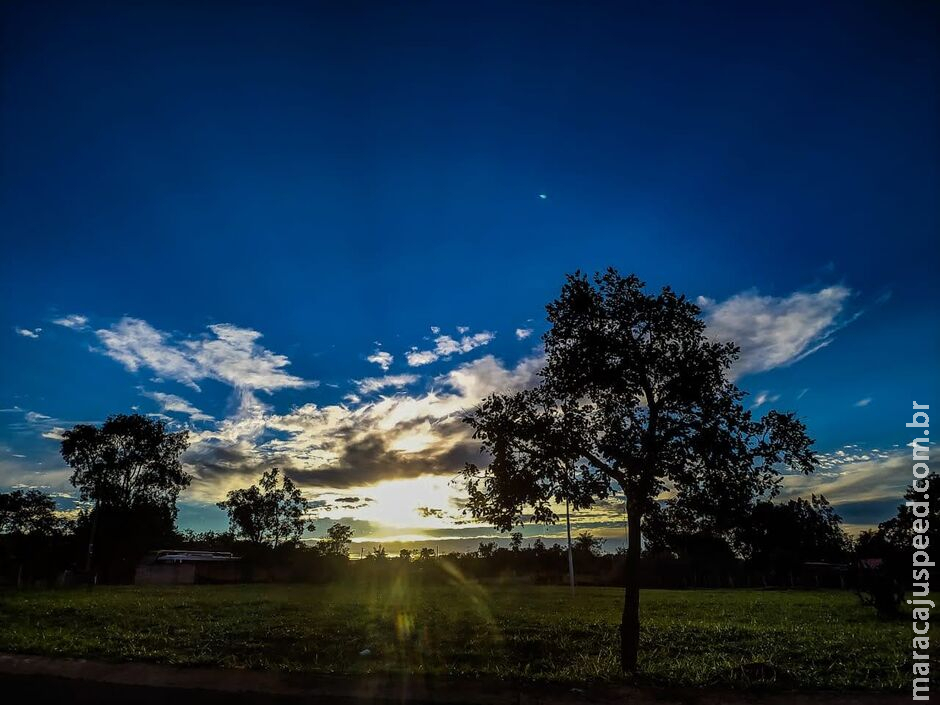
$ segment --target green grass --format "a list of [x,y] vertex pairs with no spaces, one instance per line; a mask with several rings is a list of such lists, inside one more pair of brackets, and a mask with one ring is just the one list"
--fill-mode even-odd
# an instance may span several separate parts
[[[113,660],[327,673],[404,672],[543,681],[618,681],[618,629],[623,594],[619,589],[581,587],[573,599],[565,587],[485,587],[455,578],[449,586],[426,586],[395,582],[378,585],[244,585],[153,588],[113,587],[74,590],[0,593],[0,651]],[[843,689],[899,689],[909,687],[910,623],[880,621],[850,593],[830,591],[650,591],[642,592],[642,682],[665,685]],[[371,656],[359,656],[368,647]]]

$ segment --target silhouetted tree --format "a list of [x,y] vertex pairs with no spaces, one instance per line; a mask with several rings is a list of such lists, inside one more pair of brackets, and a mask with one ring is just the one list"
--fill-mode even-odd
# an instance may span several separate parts
[[491,558],[495,553],[497,546],[495,542],[480,542],[477,553],[479,557],[484,559]]
[[800,498],[783,503],[760,502],[752,510],[735,533],[740,552],[751,565],[762,570],[772,570],[780,578],[791,577],[805,561],[843,562],[848,558],[851,546],[850,541],[841,526],[842,520],[823,495],[812,495],[810,501]]
[[409,549],[402,548],[399,553],[399,558],[406,561],[410,561],[412,553]]
[[317,543],[317,547],[323,555],[337,556],[345,558],[348,558],[350,545],[353,532],[352,527],[340,523],[336,523],[327,530],[327,538],[322,540]]
[[80,424],[64,432],[61,444],[61,455],[73,471],[69,481],[80,491],[82,499],[93,501],[104,506],[133,507],[142,504],[160,505],[174,508],[180,490],[188,486],[192,478],[183,469],[180,458],[187,445],[188,431],[168,432],[165,421],[137,414],[129,415],[111,415],[100,428],[92,425]]
[[520,551],[522,546],[523,536],[521,532],[512,532],[510,540],[510,547],[512,551],[516,552]]
[[218,503],[219,507],[228,513],[231,532],[257,545],[275,548],[284,543],[295,543],[299,541],[305,529],[314,530],[314,522],[307,518],[309,506],[302,493],[286,475],[279,480],[280,473],[277,467],[262,474],[258,484],[228,492],[226,500]]
[[7,493],[0,493],[0,534],[35,535],[52,535],[61,532],[66,526],[66,522],[56,514],[56,506],[53,499],[37,488],[27,490],[17,490]]
[[105,570],[124,580],[140,554],[173,537],[177,498],[180,491],[190,484],[191,476],[184,471],[180,458],[188,443],[186,431],[169,432],[164,421],[138,414],[124,415],[112,415],[99,427],[82,423],[63,433],[61,456],[73,470],[70,481],[80,492],[81,499],[95,503],[92,509],[81,513],[78,519],[78,530],[89,537],[86,568],[91,568],[93,558],[100,554]]
[[[940,541],[940,503],[932,501],[928,503],[926,516],[916,517],[912,508],[905,503],[898,506],[896,516],[880,524],[876,530],[862,532],[856,543],[856,557],[861,561],[857,591],[864,604],[874,606],[882,617],[892,617],[897,615],[905,593],[912,588],[911,558],[915,533],[922,533],[924,546],[936,546]],[[905,494],[905,501],[924,502],[923,493],[940,487],[940,474],[933,472],[926,477],[917,480],[918,488],[913,485],[909,486]],[[916,597],[926,597],[924,581],[913,585]],[[872,566],[864,559],[878,559],[879,564]],[[916,525],[922,532],[915,532],[915,521],[920,522]]]
[[573,549],[584,558],[597,557],[602,554],[605,539],[597,538],[591,532],[585,531],[581,531],[577,536],[573,544]]
[[779,463],[809,473],[814,460],[804,425],[792,415],[772,411],[757,420],[741,404],[744,394],[728,378],[728,371],[739,354],[736,345],[710,340],[696,305],[665,287],[658,295],[645,294],[641,280],[609,270],[591,280],[579,273],[569,276],[558,299],[547,306],[550,329],[543,337],[546,361],[538,388],[486,398],[467,419],[491,462],[483,468],[469,463],[464,470],[469,512],[507,532],[525,520],[546,524],[557,520],[553,507],[568,500],[575,509],[588,507],[619,487],[626,495],[629,540],[624,611],[621,626],[622,666],[625,671],[636,671],[639,639],[639,575],[642,518],[669,483],[680,500],[706,514],[725,517],[746,511],[754,496],[776,492]]

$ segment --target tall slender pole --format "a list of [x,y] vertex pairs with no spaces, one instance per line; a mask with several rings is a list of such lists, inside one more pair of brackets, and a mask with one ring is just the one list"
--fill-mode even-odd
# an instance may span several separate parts
[[86,559],[86,572],[91,572],[94,552],[94,543],[96,536],[97,525],[100,508],[98,500],[96,500],[93,512],[92,522],[90,530],[88,548]]
[[573,595],[575,587],[574,567],[571,534],[570,509],[569,501],[566,497],[566,514],[567,536],[568,561],[570,588]]

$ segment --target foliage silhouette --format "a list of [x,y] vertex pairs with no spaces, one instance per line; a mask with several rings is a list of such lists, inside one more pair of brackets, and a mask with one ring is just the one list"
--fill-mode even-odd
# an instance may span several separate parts
[[305,529],[314,530],[314,522],[308,519],[309,504],[302,493],[286,475],[278,481],[280,474],[277,467],[263,473],[257,485],[229,491],[225,500],[216,505],[228,513],[231,532],[246,539],[256,545],[265,545],[276,549],[284,543],[295,543],[300,540]]
[[111,415],[101,426],[80,424],[64,432],[60,450],[63,458],[73,470],[70,481],[79,491],[82,500],[93,502],[93,508],[82,512],[78,519],[78,532],[89,540],[85,570],[95,568],[104,580],[126,580],[140,555],[172,536],[177,512],[176,501],[180,491],[190,484],[191,478],[182,467],[181,456],[188,444],[187,431],[169,432],[164,421],[138,414],[128,415]]
[[757,420],[742,405],[743,394],[728,377],[739,350],[732,342],[715,342],[708,337],[698,307],[667,287],[658,294],[646,294],[643,281],[611,269],[590,279],[579,272],[568,276],[558,299],[546,306],[551,329],[543,336],[546,360],[537,388],[487,397],[466,419],[490,460],[488,466],[466,465],[463,475],[470,513],[506,532],[525,521],[551,523],[558,519],[553,507],[567,500],[576,509],[585,508],[619,490],[625,493],[629,536],[625,597],[621,631],[621,664],[624,671],[636,671],[639,645],[639,573],[643,516],[667,486],[673,488],[677,503],[719,520],[747,512],[755,496],[772,496],[778,489],[780,464],[805,473],[812,472],[814,459],[804,425],[793,415],[772,411]]

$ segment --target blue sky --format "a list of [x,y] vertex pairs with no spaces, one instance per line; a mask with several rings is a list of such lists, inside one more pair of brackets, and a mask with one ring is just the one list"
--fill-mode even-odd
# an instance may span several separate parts
[[[890,515],[908,480],[900,454],[910,402],[938,398],[937,252],[940,139],[938,132],[938,7],[932,3],[348,3],[112,3],[7,3],[0,8],[0,294],[0,486],[37,485],[68,494],[54,430],[120,412],[160,413],[193,429],[195,444],[187,459],[199,479],[183,499],[182,523],[198,528],[223,525],[211,501],[276,461],[290,468],[322,506],[324,520],[352,517],[361,537],[484,536],[485,527],[457,523],[456,497],[447,482],[470,450],[453,418],[485,392],[531,382],[547,304],[569,271],[615,267],[699,298],[714,334],[737,338],[745,351],[738,382],[763,406],[797,410],[824,453],[820,474],[792,492],[826,491],[854,526],[874,523]],[[580,517],[581,524],[616,535],[609,511]]]

